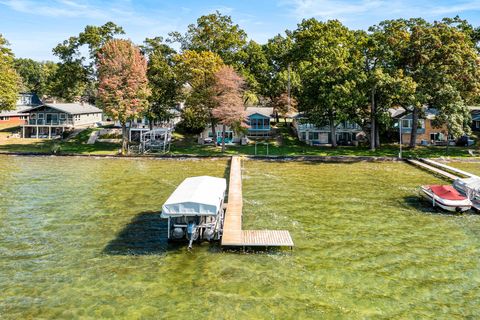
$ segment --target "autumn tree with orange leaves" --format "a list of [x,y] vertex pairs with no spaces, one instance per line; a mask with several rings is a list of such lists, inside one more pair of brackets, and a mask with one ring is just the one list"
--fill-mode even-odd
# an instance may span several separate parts
[[114,120],[119,121],[122,127],[122,154],[126,154],[128,145],[126,125],[128,121],[133,119],[138,116],[148,105],[148,98],[150,94],[147,75],[147,62],[141,53],[138,47],[128,40],[113,39],[109,41],[99,50],[98,57],[98,70],[99,78],[98,99],[102,108],[107,115],[111,116]]
[[238,75],[234,69],[230,66],[224,65],[215,73],[215,83],[213,88],[215,93],[214,98],[215,106],[212,111],[212,114],[218,122],[222,124],[222,152],[225,152],[225,141],[226,125],[233,129],[240,128],[245,118],[245,111],[242,92],[243,94],[244,81],[242,77]]

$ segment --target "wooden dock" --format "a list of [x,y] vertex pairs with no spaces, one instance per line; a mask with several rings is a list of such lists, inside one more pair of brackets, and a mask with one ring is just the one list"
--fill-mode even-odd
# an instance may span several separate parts
[[425,163],[438,168],[442,169],[442,170],[450,172],[467,177],[477,177],[477,176],[473,174],[460,169],[455,168],[435,161],[430,159],[421,158],[419,160]]
[[413,165],[421,168],[448,179],[453,180],[460,178],[460,177],[455,175],[451,173],[435,167],[426,163],[424,163],[418,160],[408,159],[406,159],[407,162]]
[[233,156],[231,160],[229,183],[228,200],[223,229],[222,241],[221,242],[222,246],[262,246],[269,247],[278,246],[293,247],[294,243],[288,231],[282,230],[242,230],[242,218],[243,208],[242,187],[241,164],[241,159],[237,156]]

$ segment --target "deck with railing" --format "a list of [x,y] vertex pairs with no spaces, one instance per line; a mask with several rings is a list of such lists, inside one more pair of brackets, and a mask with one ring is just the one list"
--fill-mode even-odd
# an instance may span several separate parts
[[72,126],[74,125],[73,120],[67,119],[50,120],[44,119],[30,119],[26,121],[24,125],[27,126]]

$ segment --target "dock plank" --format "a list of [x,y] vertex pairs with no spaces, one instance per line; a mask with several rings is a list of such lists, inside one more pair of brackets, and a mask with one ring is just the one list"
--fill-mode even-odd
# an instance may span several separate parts
[[285,230],[242,230],[242,220],[243,206],[242,189],[241,166],[241,159],[237,156],[233,156],[231,160],[229,183],[228,199],[223,228],[223,232],[221,244],[224,246],[280,246],[294,247],[294,244],[289,232]]
[[411,164],[416,166],[427,170],[444,177],[453,180],[459,179],[460,177],[440,169],[432,166],[428,164],[421,162],[420,161],[411,159],[407,159],[406,161]]
[[420,160],[423,162],[435,167],[437,167],[450,172],[468,177],[477,177],[477,176],[471,173],[467,172],[463,170],[452,167],[445,164],[440,163],[430,159],[421,158]]

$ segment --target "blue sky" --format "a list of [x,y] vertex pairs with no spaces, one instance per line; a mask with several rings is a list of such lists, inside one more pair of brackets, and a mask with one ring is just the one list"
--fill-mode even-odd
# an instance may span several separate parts
[[108,21],[112,21],[124,27],[127,37],[139,44],[147,37],[165,36],[171,31],[176,30],[184,32],[188,24],[192,23],[201,15],[210,13],[216,10],[229,15],[248,33],[249,38],[261,43],[271,37],[288,29],[294,29],[303,18],[315,17],[320,20],[339,19],[350,28],[363,29],[382,20],[396,18],[423,17],[429,20],[441,19],[442,17],[459,15],[467,19],[476,26],[480,25],[480,0],[433,1],[423,0],[279,0],[242,0],[232,1],[190,0],[176,1],[158,0],[90,0],[86,1],[72,0],[0,0],[0,31],[10,42],[16,56],[32,58],[38,60],[55,59],[50,50],[57,44],[70,36],[77,35],[87,24],[100,25]]

